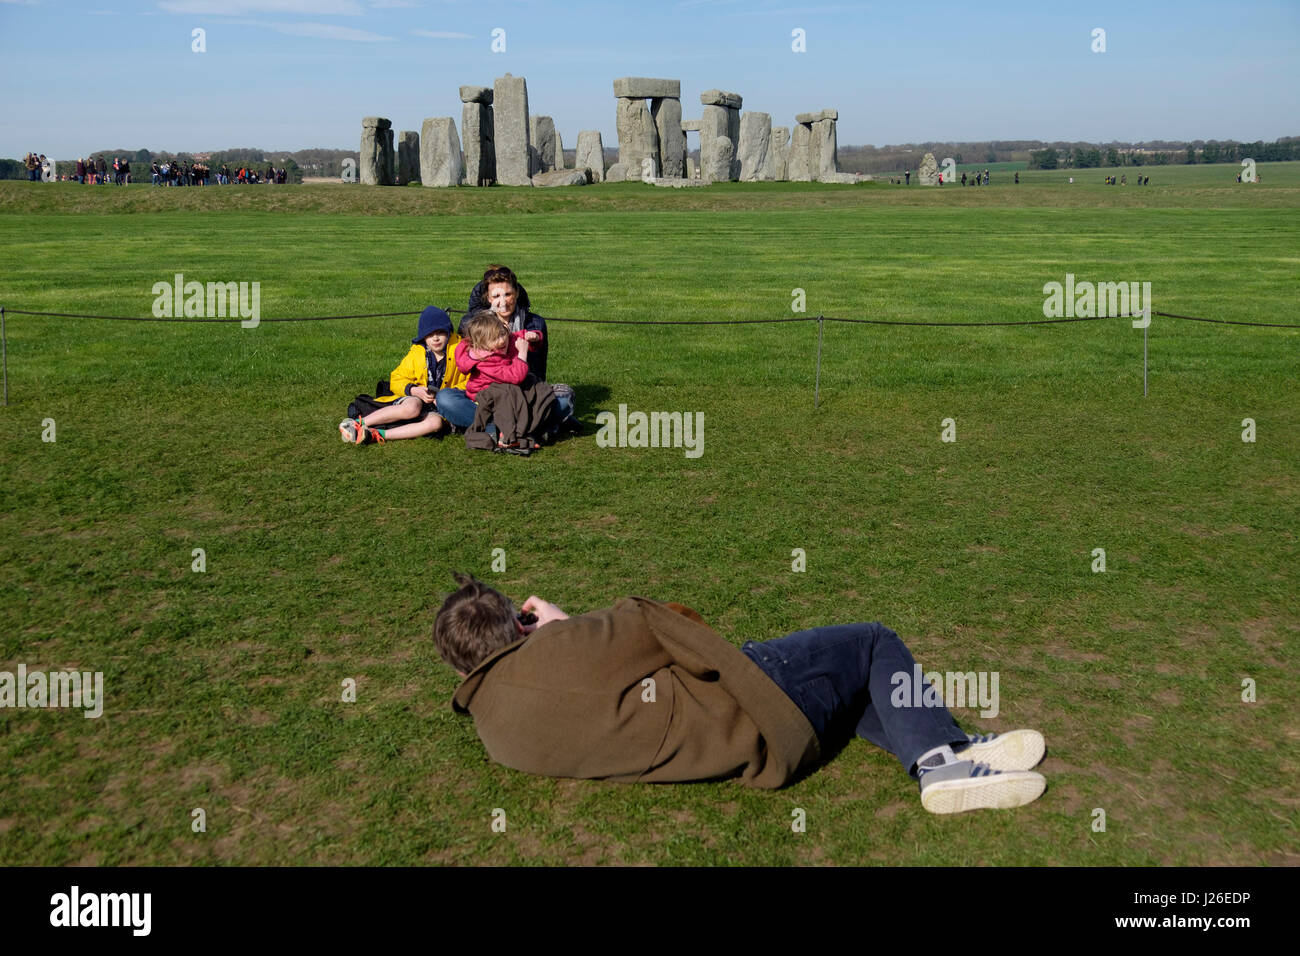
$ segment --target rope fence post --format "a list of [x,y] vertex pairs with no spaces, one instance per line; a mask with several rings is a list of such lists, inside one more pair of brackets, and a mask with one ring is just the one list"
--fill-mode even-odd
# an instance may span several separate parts
[[819,405],[819,391],[822,350],[824,319],[820,313],[817,320],[818,326],[818,337],[816,363],[815,380],[814,409],[816,410]]
[[8,406],[7,395],[7,333],[5,328],[4,311],[4,307],[0,305],[0,354],[3,360],[3,405]]

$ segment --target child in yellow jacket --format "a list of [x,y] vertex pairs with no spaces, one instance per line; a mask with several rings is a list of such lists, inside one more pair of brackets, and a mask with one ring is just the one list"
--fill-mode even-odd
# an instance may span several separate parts
[[436,394],[442,388],[465,388],[469,375],[459,371],[452,355],[460,337],[453,333],[450,317],[440,308],[429,306],[420,315],[417,334],[407,355],[390,376],[389,395],[376,397],[375,401],[383,407],[357,418],[345,420],[338,425],[342,440],[353,445],[433,435],[444,429],[445,419],[436,411]]

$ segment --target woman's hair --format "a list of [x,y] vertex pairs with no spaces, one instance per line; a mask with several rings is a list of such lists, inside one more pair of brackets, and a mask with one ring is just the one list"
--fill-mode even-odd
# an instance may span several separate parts
[[490,265],[485,272],[482,281],[483,292],[485,296],[489,286],[496,283],[508,283],[517,291],[519,287],[517,278],[510,268],[501,265]]
[[499,316],[487,309],[479,309],[467,316],[464,327],[465,336],[472,348],[481,351],[490,351],[497,347],[503,338],[508,338],[508,333],[503,326]]
[[471,576],[455,573],[454,578],[461,587],[445,599],[437,615],[433,627],[433,638],[438,651],[445,661],[458,671],[467,674],[495,652],[519,639],[514,606],[504,595]]

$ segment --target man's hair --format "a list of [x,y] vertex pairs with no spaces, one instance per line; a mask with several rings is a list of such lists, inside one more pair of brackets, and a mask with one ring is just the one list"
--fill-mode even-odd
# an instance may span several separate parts
[[490,285],[498,283],[509,283],[517,292],[519,287],[518,280],[512,270],[502,265],[493,264],[488,267],[484,274],[482,281],[483,292],[485,296]]
[[433,627],[434,643],[443,659],[457,671],[468,673],[493,653],[519,639],[514,606],[504,595],[473,577],[456,572],[454,576],[460,588],[446,598],[437,614]]
[[500,318],[489,309],[479,309],[469,315],[464,322],[465,337],[473,348],[482,351],[489,351],[504,337],[509,337]]

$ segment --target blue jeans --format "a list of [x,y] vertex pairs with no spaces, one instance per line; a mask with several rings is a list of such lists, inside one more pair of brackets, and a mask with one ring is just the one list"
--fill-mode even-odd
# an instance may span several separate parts
[[904,695],[901,707],[894,704],[895,674],[906,674],[910,683],[917,662],[897,634],[877,622],[813,628],[766,642],[747,642],[741,649],[802,711],[822,740],[830,727],[852,720],[856,734],[893,754],[913,777],[915,762],[926,752],[942,745],[966,744],[968,740],[945,706],[914,706],[911,693]]
[[[445,388],[438,391],[436,397],[438,412],[453,425],[462,429],[468,429],[473,423],[477,410],[477,404],[468,398],[463,389]],[[571,413],[572,407],[568,399],[557,396],[557,408],[555,420],[562,420]]]

